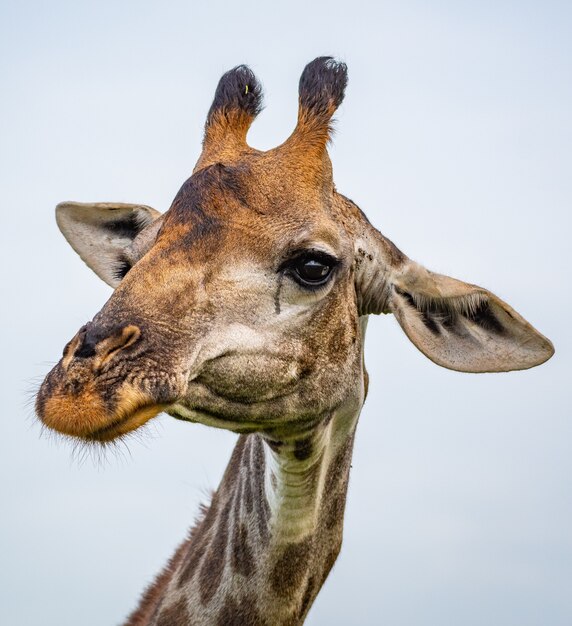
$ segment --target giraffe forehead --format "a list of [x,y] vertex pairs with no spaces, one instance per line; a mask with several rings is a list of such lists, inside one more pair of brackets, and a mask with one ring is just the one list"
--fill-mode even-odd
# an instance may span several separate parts
[[268,216],[263,219],[255,219],[249,214],[230,214],[226,216],[211,216],[204,222],[202,217],[194,221],[195,214],[191,212],[186,223],[173,226],[169,223],[164,229],[158,247],[160,256],[173,265],[191,263],[198,264],[214,262],[224,274],[229,261],[244,263],[253,270],[258,265],[275,271],[283,262],[306,251],[322,252],[339,259],[352,255],[352,245],[349,237],[330,219],[309,220],[301,216]]
[[281,211],[281,206],[274,206],[272,211],[259,212],[256,205],[249,205],[234,197],[226,195],[218,196],[214,190],[200,195],[190,194],[178,198],[167,214],[157,241],[163,247],[178,249],[193,256],[199,252],[202,259],[226,252],[233,256],[266,257],[278,258],[298,249],[318,248],[335,256],[340,256],[351,249],[347,235],[333,217],[322,208],[294,202]]
[[331,211],[334,204],[334,190],[330,167],[326,172],[308,179],[303,160],[284,159],[277,150],[266,153],[251,151],[230,162],[212,164],[194,173],[182,186],[175,198],[169,212],[172,216],[169,221],[186,222],[194,220],[204,221],[215,216],[226,221],[234,217],[245,218],[264,226],[265,216],[284,225],[290,220],[302,219],[306,222],[319,222],[325,219]]

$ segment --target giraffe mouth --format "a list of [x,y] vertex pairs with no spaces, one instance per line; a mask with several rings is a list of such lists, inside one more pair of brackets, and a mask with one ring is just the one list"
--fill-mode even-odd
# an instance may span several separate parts
[[159,402],[149,394],[125,383],[115,390],[99,387],[95,378],[82,381],[71,376],[58,365],[48,375],[41,386],[36,399],[36,412],[41,422],[50,429],[64,435],[90,442],[105,443],[126,435],[142,426],[169,406],[168,402]]
[[37,410],[40,420],[49,428],[59,433],[89,442],[106,443],[126,435],[142,426],[167,408],[169,404],[157,404],[150,402],[143,403],[135,407],[127,406],[119,406],[118,411],[113,414],[101,410],[96,402],[82,403],[83,406],[70,407],[70,398],[57,396],[47,400],[42,408]]
[[166,409],[169,405],[157,405],[151,404],[140,408],[134,412],[130,414],[116,419],[107,425],[97,429],[88,434],[84,438],[88,441],[106,443],[122,437],[139,428]]

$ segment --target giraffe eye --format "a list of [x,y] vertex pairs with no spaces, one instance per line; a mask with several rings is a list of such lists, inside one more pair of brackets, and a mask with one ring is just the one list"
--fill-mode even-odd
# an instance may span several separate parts
[[324,281],[331,271],[331,267],[327,264],[321,262],[315,259],[309,258],[311,259],[304,260],[296,265],[295,270],[300,278],[305,281],[311,283],[320,283]]
[[289,264],[290,275],[302,286],[311,288],[323,285],[329,280],[338,261],[325,253],[313,252],[303,254],[292,260]]

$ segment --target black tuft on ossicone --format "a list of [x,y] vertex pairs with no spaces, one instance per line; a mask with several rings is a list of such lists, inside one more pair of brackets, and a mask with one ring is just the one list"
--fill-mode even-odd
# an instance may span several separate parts
[[245,65],[240,65],[225,73],[220,80],[215,93],[214,99],[208,114],[207,123],[209,123],[215,113],[219,111],[228,112],[235,110],[241,110],[254,117],[262,110],[262,88],[256,77],[250,68]]
[[331,115],[332,107],[337,108],[343,100],[348,79],[346,63],[336,61],[333,57],[318,57],[306,66],[301,76],[299,84],[299,96],[301,106],[311,110],[318,115]]

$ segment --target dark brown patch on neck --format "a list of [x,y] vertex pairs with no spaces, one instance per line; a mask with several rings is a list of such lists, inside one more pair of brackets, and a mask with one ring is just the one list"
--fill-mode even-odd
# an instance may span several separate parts
[[320,588],[316,589],[316,581],[314,576],[310,576],[308,580],[305,592],[302,601],[300,608],[300,614],[299,616],[302,623],[305,616],[310,607],[313,600],[318,592]]
[[231,566],[234,571],[246,577],[250,577],[255,572],[256,568],[255,563],[249,541],[248,532],[245,525],[235,520],[233,535],[233,541],[231,557]]
[[326,529],[331,530],[338,524],[342,523],[344,514],[349,476],[349,468],[351,461],[355,431],[342,446],[329,466],[324,485],[324,497],[322,505],[322,513]]
[[219,587],[222,577],[225,565],[229,515],[232,501],[230,497],[225,504],[220,514],[214,536],[205,555],[199,574],[199,584],[201,601],[203,605],[208,604],[213,597]]
[[286,547],[276,562],[271,575],[271,585],[276,594],[283,597],[289,596],[298,589],[304,582],[310,563],[313,548],[314,538],[310,536],[300,542],[291,544]]
[[262,617],[257,609],[254,599],[250,596],[244,596],[240,602],[238,602],[231,598],[227,599],[217,619],[217,626],[270,626]]
[[251,514],[253,512],[254,506],[252,486],[251,481],[249,476],[244,477],[244,502],[247,514]]
[[324,568],[318,589],[316,591],[316,595],[319,590],[326,580],[330,572],[336,561],[339,554],[339,547],[337,547],[330,551],[327,556],[324,564]]
[[191,579],[207,549],[211,536],[210,531],[216,519],[218,510],[218,494],[214,495],[211,504],[202,521],[197,524],[191,531],[189,541],[190,543],[181,574],[180,574],[178,583],[179,589]]
[[313,448],[312,441],[312,437],[308,437],[306,438],[295,441],[294,448],[294,455],[297,460],[302,461],[308,459],[312,453]]
[[193,626],[195,623],[191,619],[185,598],[180,598],[176,603],[162,610],[156,622],[156,626]]

